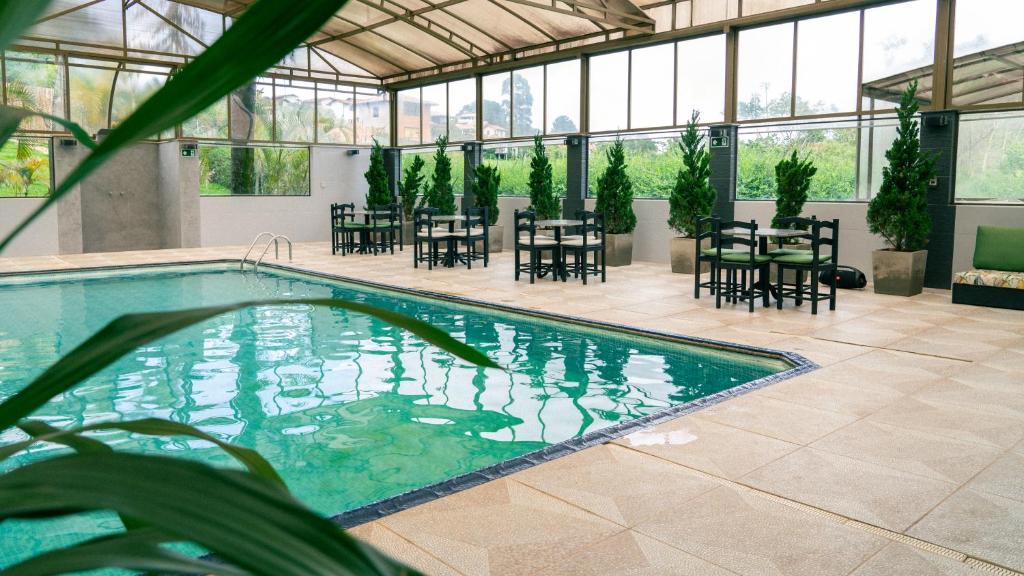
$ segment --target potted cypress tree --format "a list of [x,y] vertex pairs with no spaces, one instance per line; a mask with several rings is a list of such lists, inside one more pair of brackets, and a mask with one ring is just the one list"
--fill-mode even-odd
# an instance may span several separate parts
[[456,211],[455,199],[451,175],[451,162],[446,153],[448,138],[442,135],[436,141],[437,148],[434,155],[434,168],[430,183],[424,195],[425,205],[432,208],[437,208],[440,215],[454,215]]
[[870,232],[883,236],[889,248],[873,251],[873,284],[875,293],[909,296],[922,293],[927,254],[925,248],[931,227],[930,217],[927,210],[927,185],[935,174],[935,157],[921,152],[919,126],[914,117],[918,109],[916,98],[917,82],[912,82],[902,96],[897,112],[899,123],[896,138],[885,155],[889,164],[883,168],[881,188],[868,205],[867,220]]
[[[773,228],[781,228],[780,219],[799,216],[807,199],[812,177],[816,174],[817,169],[809,159],[800,160],[795,149],[790,156],[778,162],[775,168],[776,182],[776,212],[771,223]],[[795,270],[790,269],[785,271],[783,279],[784,283],[795,284],[797,274]],[[810,244],[786,240],[789,249],[810,249]],[[777,277],[778,269],[773,266],[770,270],[770,281],[775,282]]]
[[414,156],[411,164],[404,171],[404,178],[398,182],[399,194],[403,209],[403,239],[405,245],[412,245],[414,241],[414,232],[413,217],[416,199],[419,194],[425,177],[422,172],[425,163],[420,156]]
[[553,185],[552,167],[540,135],[534,137],[534,144],[529,180],[530,209],[534,210],[538,220],[551,219],[557,219],[560,215],[561,209],[559,199],[554,190]]
[[[699,113],[694,111],[678,143],[682,154],[683,166],[677,173],[675,185],[669,197],[669,226],[680,235],[670,239],[671,267],[674,273],[694,274],[696,246],[694,237],[697,220],[710,215],[713,209],[716,193],[710,184],[710,155],[706,147],[704,135],[698,129]],[[709,266],[704,262],[700,272],[706,272]]]
[[363,174],[369,185],[365,201],[365,208],[385,206],[394,203],[393,196],[388,184],[388,176],[384,165],[383,150],[382,146],[374,138],[371,150],[369,170]]
[[596,211],[603,215],[606,231],[607,266],[622,266],[631,264],[633,239],[632,234],[636,225],[636,217],[632,207],[633,199],[632,184],[626,172],[623,141],[617,138],[607,152],[608,166],[598,180],[597,187]]
[[500,184],[500,174],[497,167],[480,164],[474,170],[474,179],[472,187],[476,207],[486,207],[488,211],[488,231],[490,252],[494,253],[503,251],[503,226],[497,224],[499,212],[498,203],[498,195]]

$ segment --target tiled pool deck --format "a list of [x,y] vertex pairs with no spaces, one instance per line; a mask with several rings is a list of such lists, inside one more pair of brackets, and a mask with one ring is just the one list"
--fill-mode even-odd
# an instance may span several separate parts
[[[1024,312],[951,305],[948,293],[932,291],[910,299],[841,290],[837,311],[810,316],[809,306],[761,309],[750,315],[743,306],[715,310],[713,298],[693,299],[691,276],[671,274],[665,264],[641,263],[609,271],[608,283],[513,282],[511,252],[494,257],[489,268],[413,269],[409,251],[393,256],[331,256],[327,243],[297,244],[292,267],[639,327],[791,351],[817,362],[822,368],[637,433],[352,529],[352,533],[429,574],[837,575],[956,575],[1024,572]],[[239,258],[245,247],[0,259],[0,272]]]

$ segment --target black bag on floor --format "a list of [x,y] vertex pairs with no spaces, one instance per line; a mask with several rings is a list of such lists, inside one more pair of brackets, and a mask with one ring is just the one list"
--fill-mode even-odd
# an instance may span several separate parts
[[819,282],[826,285],[831,286],[834,280],[836,283],[836,287],[846,289],[855,288],[859,289],[865,287],[867,283],[865,274],[861,271],[853,267],[847,266],[838,266],[834,274],[829,271],[822,271],[819,277]]

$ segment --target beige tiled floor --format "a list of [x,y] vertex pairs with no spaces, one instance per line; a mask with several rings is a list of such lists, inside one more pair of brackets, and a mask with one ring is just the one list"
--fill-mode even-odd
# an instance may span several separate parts
[[[818,370],[631,435],[355,528],[352,533],[429,574],[479,574],[908,575],[957,575],[991,573],[998,568],[1024,570],[1024,313],[952,305],[946,292],[930,292],[909,299],[856,291],[841,291],[838,311],[811,316],[808,307],[777,309],[714,308],[713,298],[693,299],[692,277],[670,274],[664,264],[642,263],[610,271],[607,284],[513,282],[510,252],[495,257],[489,268],[413,270],[410,252],[391,256],[331,256],[326,244],[296,245],[295,267],[640,327],[798,352],[822,366]],[[0,272],[238,258],[244,247],[0,259]]]

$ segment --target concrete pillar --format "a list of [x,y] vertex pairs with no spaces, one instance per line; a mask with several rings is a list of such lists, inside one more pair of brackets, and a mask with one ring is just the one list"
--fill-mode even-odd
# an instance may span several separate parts
[[465,142],[461,146],[464,156],[464,185],[462,207],[466,208],[475,206],[474,196],[472,190],[472,184],[475,178],[475,170],[482,162],[482,158],[483,146],[482,142]]
[[927,246],[928,254],[924,285],[933,288],[949,289],[951,285],[956,215],[955,196],[956,163],[959,117],[959,112],[955,110],[941,110],[921,113],[921,148],[923,152],[937,154],[935,167],[937,176],[927,190],[928,211],[932,221],[932,226]]
[[[84,250],[82,210],[81,183],[77,183],[57,202],[58,226],[58,249],[60,254],[82,254]],[[89,149],[72,138],[54,138],[52,146],[52,166],[55,182],[63,182],[76,166],[88,155]]]
[[723,220],[733,220],[735,212],[735,195],[737,179],[738,126],[734,124],[711,125],[709,138],[710,152],[710,183],[716,191],[717,195],[713,213]]
[[383,151],[385,167],[388,177],[388,182],[389,188],[392,192],[392,196],[397,200],[399,196],[398,183],[401,178],[401,148],[384,148]]
[[583,135],[571,135],[566,138],[567,154],[567,186],[566,195],[563,201],[563,216],[570,219],[574,218],[576,212],[585,209],[585,203],[588,191],[588,168],[589,136]]

